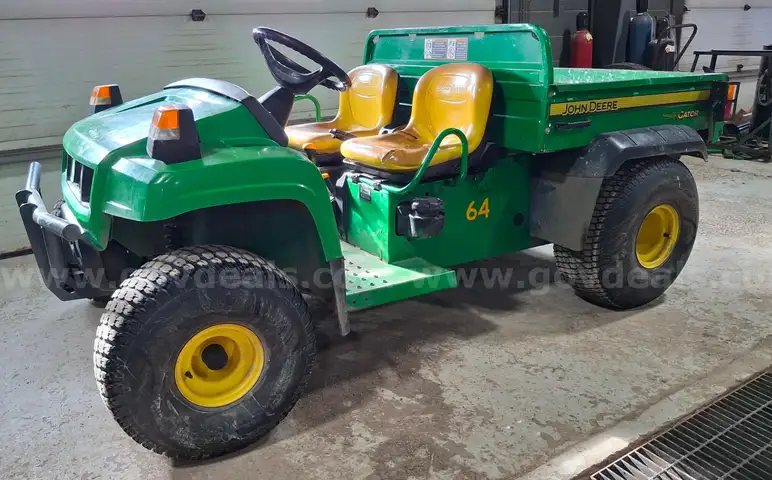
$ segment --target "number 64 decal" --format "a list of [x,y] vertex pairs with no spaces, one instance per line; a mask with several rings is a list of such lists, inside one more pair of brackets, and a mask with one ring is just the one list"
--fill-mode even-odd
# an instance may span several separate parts
[[489,199],[485,198],[480,205],[478,210],[475,205],[476,201],[472,201],[469,205],[466,212],[466,217],[468,221],[473,221],[481,217],[488,218],[490,213],[489,204]]

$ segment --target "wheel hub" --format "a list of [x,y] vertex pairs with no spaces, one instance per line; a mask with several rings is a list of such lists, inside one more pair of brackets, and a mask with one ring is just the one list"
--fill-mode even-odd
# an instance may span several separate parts
[[228,355],[224,347],[219,344],[211,344],[202,350],[202,360],[206,367],[214,371],[218,371],[224,369],[228,361]]
[[650,211],[644,219],[637,234],[636,243],[636,256],[640,265],[648,269],[655,269],[664,264],[670,257],[677,243],[680,231],[680,216],[673,206],[666,204],[661,204]]
[[256,385],[264,370],[265,354],[262,342],[252,330],[242,325],[230,324],[219,324],[207,328],[194,335],[183,347],[177,357],[175,368],[175,378],[178,389],[185,399],[200,407],[216,408],[228,405],[241,399]]

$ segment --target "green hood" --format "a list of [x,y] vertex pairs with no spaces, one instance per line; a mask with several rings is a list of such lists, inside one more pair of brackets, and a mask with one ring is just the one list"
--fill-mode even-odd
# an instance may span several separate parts
[[63,145],[68,154],[91,167],[95,167],[109,157],[116,159],[123,157],[146,157],[146,141],[155,110],[162,104],[170,103],[188,106],[193,111],[202,148],[202,153],[218,148],[244,142],[248,138],[251,144],[273,144],[267,137],[263,129],[240,103],[212,93],[197,89],[176,89],[167,90],[135,100],[90,116],[74,124],[65,134]]

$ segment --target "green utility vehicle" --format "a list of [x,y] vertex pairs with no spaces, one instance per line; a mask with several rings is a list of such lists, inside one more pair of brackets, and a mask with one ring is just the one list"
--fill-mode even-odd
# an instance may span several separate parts
[[[454,266],[553,242],[558,269],[583,299],[615,310],[639,307],[662,295],[683,268],[693,246],[698,226],[698,190],[680,155],[706,156],[706,142],[721,133],[728,78],[719,74],[553,68],[550,41],[544,30],[533,24],[375,30],[366,39],[363,65],[348,73],[314,49],[278,31],[257,27],[254,37],[278,86],[258,99],[237,86],[221,80],[191,79],[172,84],[157,93],[123,103],[117,85],[94,88],[90,116],[76,123],[64,136],[61,181],[63,202],[48,211],[39,192],[40,164],[32,163],[26,186],[16,197],[36,260],[50,290],[63,300],[111,296],[97,332],[94,348],[95,373],[101,397],[121,427],[142,446],[175,458],[200,459],[238,450],[269,433],[297,402],[311,374],[316,350],[314,325],[305,298],[313,294],[334,304],[341,335],[349,334],[349,313],[457,286]],[[341,92],[338,115],[333,120],[286,126],[295,99],[319,85]],[[282,45],[320,66],[312,72],[279,52]]]

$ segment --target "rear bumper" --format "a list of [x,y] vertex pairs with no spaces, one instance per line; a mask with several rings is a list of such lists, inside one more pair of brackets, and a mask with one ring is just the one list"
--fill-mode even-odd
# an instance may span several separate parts
[[61,300],[72,300],[82,298],[97,298],[111,294],[110,290],[101,287],[106,280],[99,252],[83,239],[83,229],[76,223],[71,223],[64,219],[50,213],[44,204],[39,189],[41,170],[40,162],[32,162],[30,166],[25,187],[16,193],[16,199],[21,217],[38,267],[46,287]]

